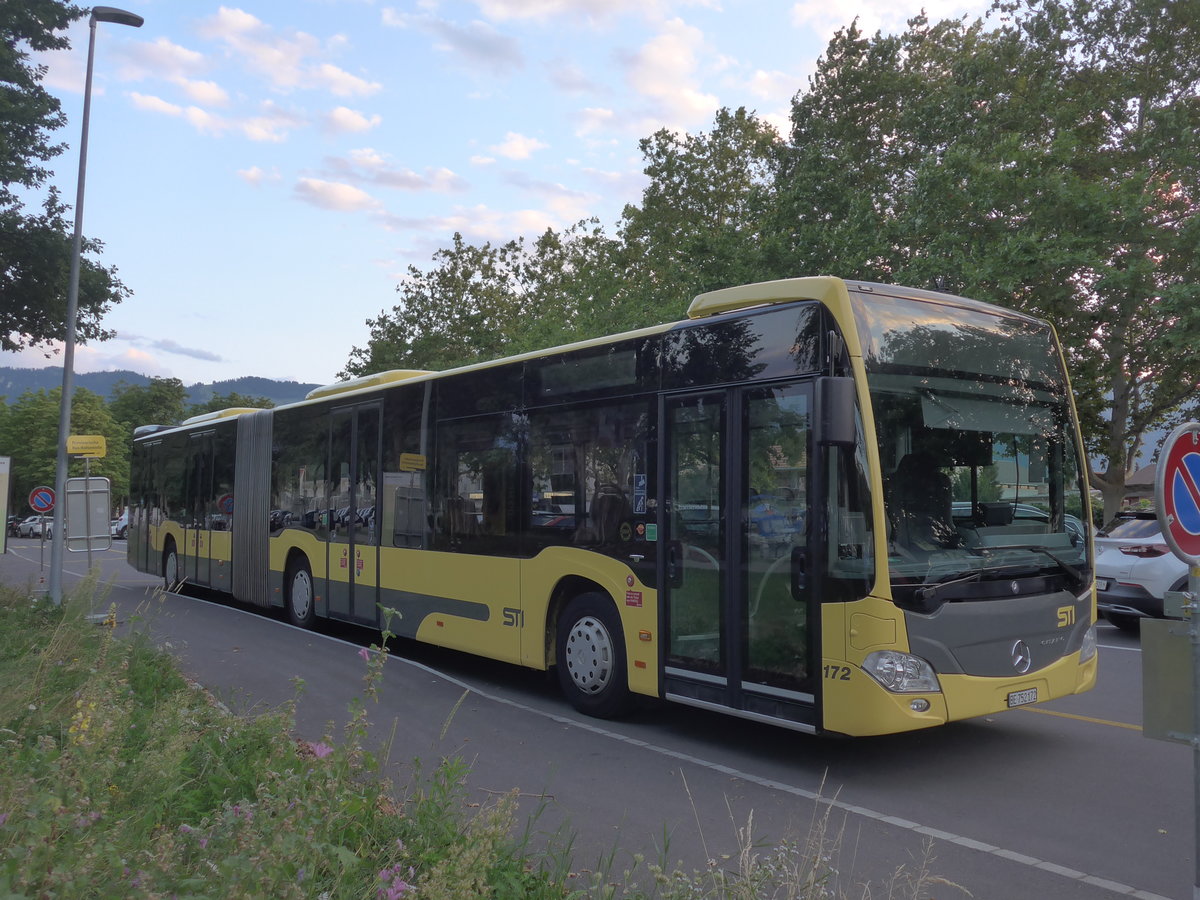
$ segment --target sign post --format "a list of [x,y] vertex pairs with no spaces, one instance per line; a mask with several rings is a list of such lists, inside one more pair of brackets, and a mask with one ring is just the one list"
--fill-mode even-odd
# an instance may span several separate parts
[[1155,483],[1156,509],[1162,532],[1169,547],[1189,568],[1187,592],[1169,592],[1164,598],[1164,611],[1181,615],[1187,620],[1192,652],[1192,724],[1190,740],[1193,750],[1193,768],[1195,817],[1196,867],[1193,891],[1193,900],[1200,900],[1200,617],[1197,613],[1197,604],[1200,597],[1200,421],[1179,425],[1169,436],[1160,451]]
[[[53,511],[56,501],[56,496],[53,488],[46,486],[38,486],[31,491],[28,497],[28,504],[39,516]],[[44,571],[45,567],[45,529],[44,525],[40,528],[41,538],[40,544],[41,550],[40,554],[41,582],[45,581]]]

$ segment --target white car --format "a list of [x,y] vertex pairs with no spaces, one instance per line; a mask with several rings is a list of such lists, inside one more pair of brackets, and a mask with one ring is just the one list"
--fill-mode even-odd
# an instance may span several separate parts
[[1164,616],[1163,596],[1165,592],[1185,589],[1188,577],[1188,566],[1173,554],[1164,539],[1154,511],[1137,511],[1120,514],[1095,536],[1098,609],[1112,624],[1124,630],[1137,632],[1141,618],[1160,618]]
[[53,517],[34,515],[28,517],[17,526],[17,533],[19,537],[35,537],[44,536],[48,541],[52,536],[52,527]]
[[117,518],[113,518],[110,523],[110,534],[113,539],[124,539],[127,537],[129,516],[127,512]]

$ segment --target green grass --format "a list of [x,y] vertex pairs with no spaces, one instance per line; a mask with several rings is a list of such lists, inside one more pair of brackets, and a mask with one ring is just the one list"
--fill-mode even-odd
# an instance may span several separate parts
[[572,870],[567,833],[532,841],[531,822],[521,825],[515,791],[477,809],[468,801],[466,764],[446,758],[425,775],[418,761],[411,783],[396,786],[383,775],[387,748],[373,752],[367,738],[366,704],[376,699],[387,653],[365,651],[363,691],[343,732],[312,743],[293,737],[293,704],[251,717],[235,715],[180,673],[175,661],[134,629],[128,638],[88,621],[88,610],[104,606],[94,583],[85,583],[58,607],[0,584],[0,898],[334,898],[448,900],[467,898],[662,898],[666,900],[713,898],[924,897],[933,880],[923,868],[881,891],[859,884],[848,894],[836,866],[837,836],[830,831],[830,805],[822,805],[805,841],[762,847],[752,835],[751,822],[736,831],[741,854],[690,874],[634,856],[632,866],[617,872],[617,851],[594,868]]

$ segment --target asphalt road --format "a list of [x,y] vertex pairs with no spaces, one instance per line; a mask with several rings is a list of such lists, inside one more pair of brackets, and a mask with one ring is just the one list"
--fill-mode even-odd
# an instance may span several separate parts
[[[575,868],[594,868],[600,856],[615,849],[617,871],[637,852],[695,868],[737,856],[738,832],[750,822],[761,853],[784,837],[803,841],[823,816],[834,839],[838,886],[852,897],[910,896],[894,880],[898,867],[914,873],[928,856],[928,870],[980,898],[1182,898],[1193,896],[1195,838],[1190,747],[1145,739],[1141,733],[1141,652],[1138,640],[1102,624],[1099,686],[1090,694],[912,734],[853,740],[822,739],[669,704],[649,703],[627,720],[606,723],[575,714],[544,675],[405,641],[388,660],[379,702],[367,708],[398,785],[409,783],[415,767],[427,772],[443,757],[460,756],[472,765],[468,789],[476,802],[519,787],[537,841],[550,839],[563,825],[573,833]],[[95,558],[126,628],[146,628],[182,659],[185,669],[238,712],[265,709],[297,696],[297,730],[309,740],[339,731],[361,689],[365,665],[358,650],[374,636],[356,628],[304,633],[260,611],[156,592],[157,582],[126,566],[121,542]],[[0,580],[41,589],[38,541],[13,539],[0,561]],[[68,590],[86,570],[85,555],[69,553],[63,581]],[[941,899],[969,895],[941,883],[924,894]]]

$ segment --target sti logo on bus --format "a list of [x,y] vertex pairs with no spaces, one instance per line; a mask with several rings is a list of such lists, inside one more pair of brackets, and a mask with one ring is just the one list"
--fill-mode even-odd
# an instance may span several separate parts
[[1062,628],[1075,624],[1076,618],[1076,614],[1074,606],[1065,606],[1057,609],[1057,619],[1058,623],[1057,627]]

